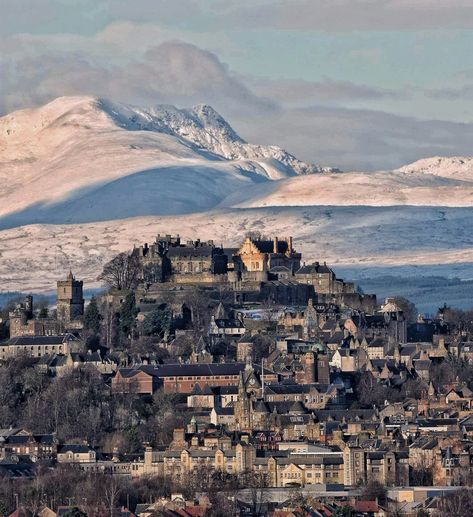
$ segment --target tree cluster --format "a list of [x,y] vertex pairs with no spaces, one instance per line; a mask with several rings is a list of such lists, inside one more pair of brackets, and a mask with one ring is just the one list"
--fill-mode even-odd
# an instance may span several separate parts
[[88,367],[69,370],[62,376],[51,378],[37,371],[33,366],[31,358],[21,356],[10,360],[0,369],[0,420],[4,427],[20,427],[36,434],[57,433],[57,437],[61,442],[86,440],[93,445],[104,446],[110,450],[116,445],[124,452],[136,452],[140,450],[144,441],[159,444],[168,444],[171,440],[171,433],[173,428],[182,424],[183,416],[178,407],[179,395],[158,393],[153,397],[137,397],[134,393],[124,394],[112,394],[104,379],[94,367]]

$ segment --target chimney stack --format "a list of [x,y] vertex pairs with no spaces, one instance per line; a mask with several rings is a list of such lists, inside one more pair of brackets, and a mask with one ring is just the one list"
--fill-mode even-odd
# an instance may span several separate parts
[[274,237],[273,244],[273,253],[278,253],[278,237]]

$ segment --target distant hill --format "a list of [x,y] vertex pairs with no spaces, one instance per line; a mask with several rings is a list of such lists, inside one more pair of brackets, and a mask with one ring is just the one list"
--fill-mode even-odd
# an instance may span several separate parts
[[428,268],[434,264],[473,263],[473,238],[470,231],[473,221],[473,159],[466,157],[429,157],[393,171],[363,172],[342,172],[334,168],[305,163],[278,147],[247,143],[211,106],[200,105],[187,109],[161,105],[148,108],[139,108],[92,97],[61,97],[39,108],[14,112],[0,119],[0,257],[0,284],[2,290],[26,291],[53,288],[54,280],[71,267],[93,288],[104,262],[116,253],[153,239],[158,232],[179,233],[186,237],[212,238],[235,246],[248,231],[260,231],[268,234],[293,235],[306,260],[326,259],[335,265],[401,264],[423,264]]

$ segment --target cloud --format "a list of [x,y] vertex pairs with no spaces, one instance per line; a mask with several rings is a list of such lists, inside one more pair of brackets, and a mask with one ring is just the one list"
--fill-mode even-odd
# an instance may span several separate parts
[[265,29],[313,31],[358,31],[460,29],[473,29],[473,5],[471,0],[254,0],[250,1],[230,0],[101,0],[4,0],[0,20],[0,35],[10,35],[22,32],[36,33],[40,30],[45,33],[62,32],[92,34],[109,24],[123,21],[161,25],[170,28],[201,32],[230,31],[242,29]]
[[106,97],[118,101],[140,104],[173,103],[184,105],[206,102],[223,108],[228,113],[244,109],[257,111],[274,108],[274,104],[255,95],[239,79],[234,76],[215,54],[184,42],[170,41],[149,49],[142,58],[121,64],[105,65],[79,52],[63,54],[56,52],[13,60],[4,57],[0,64],[0,111],[4,113],[20,107],[31,106],[46,102],[60,95],[93,95]]
[[110,61],[81,51],[61,53],[57,50],[13,58],[3,51],[0,55],[0,111],[4,113],[17,108],[42,104],[60,95],[96,95],[131,104],[146,105],[165,103],[187,106],[202,102],[212,104],[232,124],[242,137],[253,143],[280,145],[299,157],[316,163],[337,166],[343,169],[380,169],[393,168],[425,156],[470,154],[473,137],[473,125],[431,120],[420,120],[373,110],[350,109],[334,104],[343,100],[360,99],[369,100],[397,98],[400,93],[344,81],[324,80],[319,82],[278,80],[264,81],[237,76],[213,53],[181,41],[168,41],[155,46],[136,58]]
[[307,104],[324,101],[369,100],[380,100],[385,99],[398,100],[406,98],[408,96],[406,92],[353,83],[354,82],[343,80],[334,80],[327,78],[320,81],[313,81],[286,79],[275,80],[271,79],[263,79],[247,77],[246,81],[255,93],[278,101],[284,104]]
[[[333,165],[345,170],[379,170],[392,169],[424,157],[439,155],[451,156],[458,155],[471,155],[471,143],[473,139],[473,124],[431,120],[420,120],[412,117],[400,116],[382,111],[336,107],[313,106],[294,109],[286,109],[268,114],[263,120],[256,119],[236,121],[235,128],[251,141],[259,140],[263,143],[276,143],[284,147],[302,159],[309,160],[322,165]],[[356,192],[346,194],[356,196]]]
[[427,90],[426,95],[432,98],[437,99],[450,100],[454,101],[458,100],[460,101],[473,100],[473,84],[469,83],[459,87],[443,88],[436,89],[432,90]]
[[449,29],[469,29],[473,27],[473,3],[469,0],[311,0],[262,0],[246,4],[232,2],[225,14],[234,24],[251,28],[269,28],[281,30],[326,31],[347,31],[410,30]]

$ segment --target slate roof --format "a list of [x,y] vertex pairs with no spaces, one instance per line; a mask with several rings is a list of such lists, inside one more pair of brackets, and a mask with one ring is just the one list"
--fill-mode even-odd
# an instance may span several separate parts
[[254,411],[256,412],[263,413],[269,413],[269,409],[267,405],[263,401],[259,400],[261,401],[257,401],[254,407]]
[[34,470],[32,465],[25,463],[13,463],[0,461],[0,478],[28,478],[34,476]]
[[65,445],[60,445],[58,448],[58,453],[62,453],[71,452],[75,454],[78,453],[87,453],[94,450],[90,447],[90,446],[82,444],[63,444]]
[[289,273],[291,272],[290,269],[285,266],[274,266],[276,267],[272,267],[270,270],[271,273]]
[[294,454],[290,454],[289,456],[280,458],[276,461],[280,465],[288,465],[292,464],[299,465],[339,465],[343,464],[343,459],[340,454],[340,456],[331,456],[311,455],[309,454],[305,455]]
[[299,274],[328,273],[330,273],[333,271],[326,264],[312,263],[314,264],[306,265],[302,266],[296,273],[296,275]]
[[385,340],[382,338],[379,337],[374,339],[368,344],[368,347],[372,348],[375,347],[384,347],[386,344],[386,340]]
[[415,360],[414,366],[415,370],[429,370],[432,364],[430,360],[417,360],[416,362]]
[[238,319],[214,319],[215,323],[218,328],[244,328],[244,326],[243,322]]
[[330,386],[326,384],[270,384],[265,386],[265,395],[278,394],[301,394],[310,393],[311,390],[315,388],[320,392],[327,392]]
[[177,257],[184,257],[188,256],[197,257],[209,257],[216,253],[215,252],[220,249],[212,246],[200,246],[196,247],[186,246],[180,246],[178,247],[169,247],[169,250],[167,254],[168,258]]
[[45,345],[57,345],[62,344],[66,342],[76,340],[72,335],[68,334],[69,335],[57,336],[20,336],[12,338],[5,343],[6,345],[13,346],[22,346]]
[[54,435],[28,435],[16,434],[6,438],[6,443],[11,444],[24,444],[28,443],[31,439],[37,443],[45,444],[48,445],[52,445],[54,442]]
[[[252,242],[257,248],[261,253],[274,253],[274,240],[252,240]],[[288,250],[288,243],[283,240],[278,240],[277,245],[277,253],[286,253]]]
[[321,422],[326,421],[330,418],[341,421],[344,417],[348,421],[353,421],[357,419],[365,421],[371,420],[376,414],[375,410],[371,409],[350,409],[346,410],[330,409],[325,409],[323,410],[315,410],[314,413]]
[[121,376],[125,378],[130,378],[136,375],[141,372],[143,372],[154,377],[159,377],[159,369],[153,366],[144,365],[137,368],[120,368],[119,371]]
[[[247,368],[245,363],[209,363],[205,364],[169,364],[158,366],[155,370],[159,377],[190,376],[205,376],[238,375]],[[254,372],[261,373],[261,365],[253,365]],[[271,370],[264,369],[265,374],[274,374]]]

